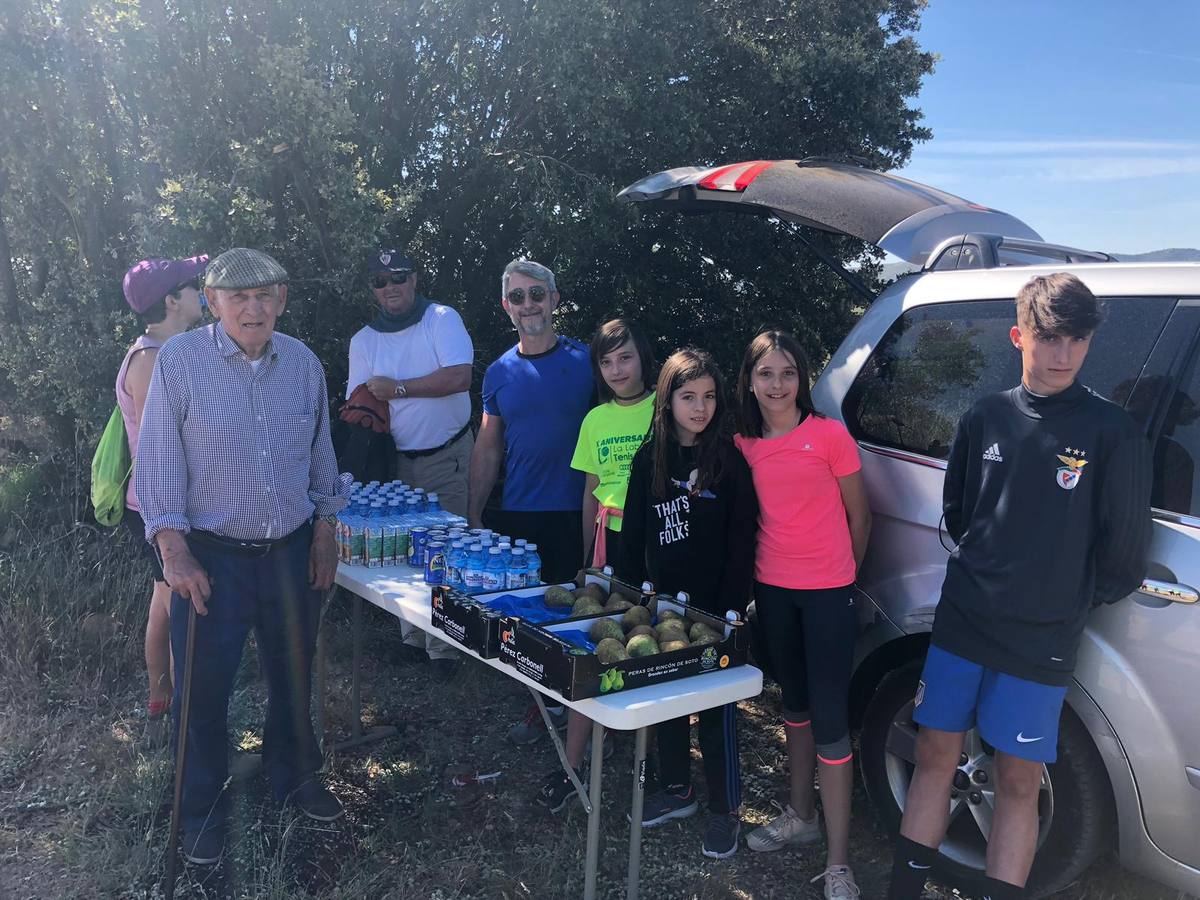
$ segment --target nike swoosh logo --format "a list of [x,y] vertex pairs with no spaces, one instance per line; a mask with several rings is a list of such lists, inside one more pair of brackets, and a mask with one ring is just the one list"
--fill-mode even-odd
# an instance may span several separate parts
[[1027,743],[1039,741],[1045,738],[1043,736],[1026,738],[1023,733],[1019,733],[1015,739],[1020,743]]
[[907,862],[909,867],[918,870],[927,870],[932,867],[929,865],[920,865],[911,860]]

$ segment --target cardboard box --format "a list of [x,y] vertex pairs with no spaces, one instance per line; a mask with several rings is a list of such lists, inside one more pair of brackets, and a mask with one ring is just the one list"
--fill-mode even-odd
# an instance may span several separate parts
[[655,594],[648,602],[654,620],[664,610],[675,610],[691,622],[704,622],[725,637],[720,642],[625,660],[606,666],[591,652],[559,637],[558,632],[587,628],[598,618],[620,619],[620,615],[599,616],[538,626],[519,619],[503,619],[500,636],[500,659],[527,677],[559,693],[568,700],[577,700],[625,691],[745,664],[750,640],[747,624],[741,620],[730,622],[688,605],[683,599]]
[[[455,640],[465,645],[484,658],[495,658],[500,652],[501,615],[489,608],[489,601],[502,596],[541,596],[551,585],[540,585],[535,587],[469,595],[448,586],[433,586],[431,592],[431,615],[434,626]],[[614,588],[635,602],[642,599],[638,590],[611,577],[611,570],[587,570],[582,585],[571,582],[561,583],[561,587],[573,590],[587,583],[596,583],[605,588],[606,593],[611,593]],[[579,621],[582,617],[570,618],[570,609],[563,607],[564,621]]]

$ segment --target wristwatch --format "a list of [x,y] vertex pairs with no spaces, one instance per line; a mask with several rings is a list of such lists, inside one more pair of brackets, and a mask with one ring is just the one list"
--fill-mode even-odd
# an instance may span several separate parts
[[404,398],[407,393],[407,388],[403,381],[397,381],[394,394],[395,398]]
[[326,516],[319,516],[318,518],[323,521],[332,528],[336,530],[337,526],[337,515],[328,515]]

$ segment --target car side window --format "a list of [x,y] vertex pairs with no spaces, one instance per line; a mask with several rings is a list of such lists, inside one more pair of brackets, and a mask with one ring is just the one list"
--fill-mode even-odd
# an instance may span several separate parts
[[1152,493],[1152,506],[1158,509],[1190,515],[1200,515],[1200,479],[1196,478],[1196,462],[1200,458],[1200,366],[1193,364],[1191,374],[1183,381],[1170,400],[1162,430],[1154,449],[1154,473]]
[[[908,310],[894,323],[861,368],[843,404],[843,416],[855,439],[941,459],[947,458],[957,422],[977,398],[1015,386],[1021,378],[1020,356],[1008,337],[1016,316],[1012,298],[925,305]],[[1094,339],[1079,380],[1103,396],[1123,403],[1156,341],[1175,302],[1172,298],[1116,298],[1104,300],[1106,319]]]

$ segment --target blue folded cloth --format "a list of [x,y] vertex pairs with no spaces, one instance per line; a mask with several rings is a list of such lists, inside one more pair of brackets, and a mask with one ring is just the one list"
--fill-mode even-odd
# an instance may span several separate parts
[[520,596],[505,594],[482,602],[504,615],[519,617],[533,624],[543,624],[570,618],[572,610],[562,607],[547,607],[542,596]]
[[594,652],[596,644],[589,637],[586,631],[579,629],[554,629],[555,636],[575,646],[581,647],[586,649],[590,652]]

